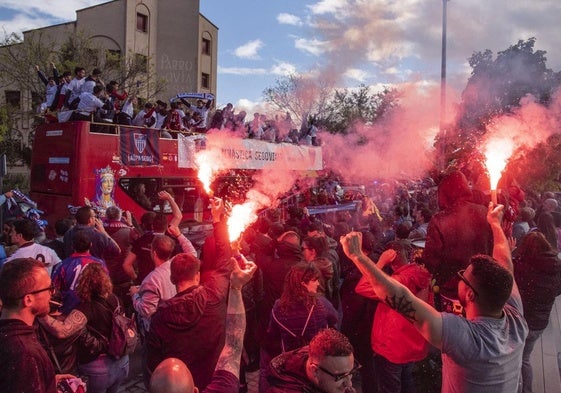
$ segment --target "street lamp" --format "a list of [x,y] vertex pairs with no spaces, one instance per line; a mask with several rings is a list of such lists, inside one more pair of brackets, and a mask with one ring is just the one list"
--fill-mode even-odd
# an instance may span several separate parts
[[442,27],[442,40],[441,75],[441,85],[440,108],[440,130],[442,134],[444,124],[443,126],[446,109],[446,35],[447,13],[447,2],[450,0],[443,0]]

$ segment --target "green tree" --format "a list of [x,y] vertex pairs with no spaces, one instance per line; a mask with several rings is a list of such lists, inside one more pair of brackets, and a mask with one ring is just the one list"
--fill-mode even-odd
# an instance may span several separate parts
[[31,149],[24,144],[22,133],[15,127],[15,122],[12,115],[13,111],[7,106],[0,106],[0,154],[5,154],[8,165],[19,165],[23,164],[30,165],[31,157]]
[[546,67],[546,52],[542,50],[534,50],[536,39],[532,37],[524,41],[520,40],[505,50],[497,53],[497,57],[493,59],[493,53],[488,49],[482,52],[476,52],[469,59],[469,63],[472,69],[471,76],[462,94],[462,99],[457,127],[462,134],[475,132],[481,134],[490,120],[498,115],[511,112],[513,108],[519,107],[521,98],[529,94],[533,95],[540,103],[547,105],[553,93],[559,86],[559,74]]
[[335,89],[326,81],[318,81],[297,75],[291,75],[277,80],[275,86],[268,88],[263,92],[265,100],[274,109],[281,112],[289,111],[296,121],[305,125],[310,119],[314,119],[322,128],[332,133],[346,133],[351,131],[357,123],[372,124],[380,119],[397,105],[399,100],[399,93],[396,89],[384,88],[382,92],[372,93],[369,86],[361,85],[355,89]]
[[307,120],[309,115],[324,112],[327,102],[332,90],[332,88],[327,80],[319,79],[314,79],[299,75],[292,74],[283,78],[277,79],[275,85],[264,90],[263,93],[265,100],[275,110],[281,112],[289,112],[294,120],[300,123]]
[[345,89],[335,91],[332,98],[328,101],[324,112],[317,114],[317,118],[324,128],[333,133],[346,133],[351,131],[356,124],[374,124],[398,105],[399,97],[399,91],[385,87],[383,91],[371,94],[370,87],[361,84],[357,89]]
[[561,134],[554,134],[545,141],[539,144],[529,151],[519,151],[513,159],[511,159],[507,167],[507,173],[517,180],[523,189],[535,191],[541,193],[545,191],[561,191]]
[[[471,75],[463,92],[455,124],[449,125],[447,132],[440,135],[436,143],[437,151],[441,152],[441,162],[456,166],[468,165],[476,156],[487,127],[498,116],[511,114],[520,107],[522,98],[531,94],[538,103],[548,107],[555,91],[561,86],[561,72],[555,72],[546,66],[546,51],[535,49],[536,39],[530,38],[526,40],[520,40],[495,56],[492,51],[488,49],[474,53],[468,60],[472,70]],[[517,157],[509,168],[515,178],[520,178],[524,186],[541,189],[546,185],[551,186],[557,183],[558,177],[555,151],[550,151],[548,146],[538,145],[534,151],[526,151],[526,157]],[[544,156],[552,159],[544,160]]]

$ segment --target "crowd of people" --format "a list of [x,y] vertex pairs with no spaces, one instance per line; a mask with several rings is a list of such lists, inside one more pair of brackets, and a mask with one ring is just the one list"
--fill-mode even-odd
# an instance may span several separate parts
[[79,375],[91,392],[117,392],[129,373],[129,356],[115,358],[95,333],[110,335],[113,311],[121,304],[138,322],[146,387],[149,392],[226,392],[247,392],[246,372],[259,370],[259,392],[354,392],[353,383],[366,393],[435,391],[422,383],[422,365],[431,359],[430,382],[443,392],[532,392],[532,368],[529,359],[535,344],[546,327],[555,298],[561,293],[561,262],[559,252],[561,210],[555,194],[534,195],[510,188],[499,194],[499,205],[490,201],[490,196],[473,188],[462,171],[450,171],[435,183],[413,189],[381,185],[353,211],[344,210],[314,215],[294,206],[283,215],[277,208],[266,211],[245,232],[234,250],[227,236],[225,203],[217,197],[211,201],[213,232],[198,250],[179,229],[182,217],[171,195],[163,190],[159,196],[171,205],[172,219],[161,213],[147,212],[137,221],[113,205],[102,219],[90,206],[82,206],[72,218],[61,218],[56,225],[58,238],[38,244],[36,222],[23,218],[6,223],[3,239],[10,254],[0,270],[0,299],[3,305],[0,320],[0,390],[13,392],[56,392],[56,384]]
[[319,142],[317,135],[318,131],[313,119],[306,119],[300,127],[296,127],[288,111],[282,119],[278,114],[269,119],[266,114],[254,113],[252,119],[246,119],[247,112],[241,110],[236,113],[231,103],[220,109],[214,107],[214,99],[197,99],[194,105],[184,98],[174,98],[169,101],[157,100],[153,102],[144,102],[139,105],[139,99],[133,94],[129,94],[117,81],[113,80],[106,84],[101,77],[102,71],[96,67],[88,77],[83,67],[75,67],[74,76],[67,70],[61,76],[52,62],[52,77],[47,77],[36,64],[37,75],[44,84],[46,92],[45,100],[38,109],[45,115],[46,121],[55,122],[86,120],[93,122],[92,129],[97,132],[115,133],[115,129],[111,124],[153,128],[159,130],[161,138],[177,138],[177,133],[204,133],[211,129],[231,131],[241,137],[274,142],[298,143],[317,146]]

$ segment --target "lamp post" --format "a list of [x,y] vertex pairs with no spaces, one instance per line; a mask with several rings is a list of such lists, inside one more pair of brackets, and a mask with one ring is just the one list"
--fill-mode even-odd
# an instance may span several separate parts
[[447,3],[449,0],[443,0],[442,25],[442,44],[441,67],[441,85],[440,108],[440,132],[443,133],[444,124],[444,120],[446,109],[446,38],[447,16]]
[[448,140],[447,133],[444,126],[446,107],[446,32],[447,10],[447,2],[450,0],[442,0],[443,4],[442,23],[442,46],[441,69],[441,88],[440,103],[439,126],[439,160],[441,169],[445,169],[446,165],[446,155]]

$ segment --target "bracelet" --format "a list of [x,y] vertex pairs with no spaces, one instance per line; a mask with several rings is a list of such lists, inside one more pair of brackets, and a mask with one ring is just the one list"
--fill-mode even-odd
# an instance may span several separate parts
[[241,292],[242,288],[243,287],[236,287],[231,285],[230,288],[231,289],[240,290]]

